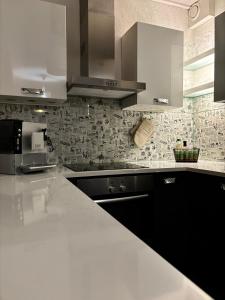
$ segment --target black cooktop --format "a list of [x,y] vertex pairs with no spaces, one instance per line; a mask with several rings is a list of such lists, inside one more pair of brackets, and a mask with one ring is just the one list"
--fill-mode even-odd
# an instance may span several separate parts
[[77,172],[88,171],[110,170],[132,169],[138,169],[147,168],[142,166],[128,163],[122,162],[118,162],[116,163],[99,163],[81,164],[77,163],[71,164],[66,164],[65,166],[70,169]]

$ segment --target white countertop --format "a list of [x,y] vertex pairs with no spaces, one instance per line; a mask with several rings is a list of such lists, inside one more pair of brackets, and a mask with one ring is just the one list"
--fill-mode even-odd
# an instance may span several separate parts
[[[16,176],[0,175],[0,300],[127,300],[201,300],[212,299],[206,294],[114,219],[68,181],[65,177],[84,176],[88,173],[75,173],[65,168],[58,169],[43,174]],[[139,172],[151,172],[185,170],[194,170],[225,176],[225,163],[201,162],[197,164],[178,164],[171,162],[137,162],[150,167]],[[101,171],[101,175],[106,173],[115,174],[119,171]],[[118,172],[127,173],[135,172],[135,170]]]

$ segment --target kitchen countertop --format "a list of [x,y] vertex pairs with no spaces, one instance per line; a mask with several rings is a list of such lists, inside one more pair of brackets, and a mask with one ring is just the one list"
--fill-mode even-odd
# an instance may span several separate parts
[[[207,300],[211,298],[124,227],[91,200],[83,193],[69,182],[65,177],[86,176],[87,172],[76,173],[64,168],[59,168],[42,174],[15,176],[0,175],[0,300],[96,300],[182,300]],[[225,164],[217,162],[200,162],[196,164],[177,164],[173,162],[137,162],[146,166],[150,169],[141,169],[137,173],[187,170],[216,175],[225,176]],[[137,170],[119,171],[94,171],[90,175],[121,174],[137,172]]]

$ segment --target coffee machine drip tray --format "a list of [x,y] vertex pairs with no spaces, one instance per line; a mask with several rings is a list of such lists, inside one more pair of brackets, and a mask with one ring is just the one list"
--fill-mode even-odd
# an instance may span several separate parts
[[56,167],[56,165],[54,164],[48,164],[47,159],[47,154],[45,153],[28,153],[22,155],[22,162],[20,166],[19,167],[19,171],[21,171],[23,173],[32,173],[37,172],[44,171],[48,169]]
[[21,166],[20,169],[22,172],[22,173],[26,174],[31,173],[44,171],[48,169],[51,169],[57,166],[54,164],[45,164],[43,165],[31,165]]
[[0,174],[17,175],[17,174],[26,173],[30,173],[43,171],[56,166],[55,164],[48,164],[47,159],[47,154],[45,153],[29,153],[25,154],[0,154]]

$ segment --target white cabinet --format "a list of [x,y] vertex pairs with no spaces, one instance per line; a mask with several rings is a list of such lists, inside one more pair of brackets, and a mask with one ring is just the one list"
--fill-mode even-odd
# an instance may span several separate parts
[[67,71],[66,64],[66,10],[65,6],[38,0],[0,0],[0,102],[16,102],[37,103],[49,105],[50,104],[60,104],[66,100],[66,75]]
[[140,111],[162,111],[183,106],[183,32],[167,28],[138,22],[122,37],[122,78],[125,80],[134,80],[146,83],[146,91],[132,97],[125,99],[122,104],[124,109]]

